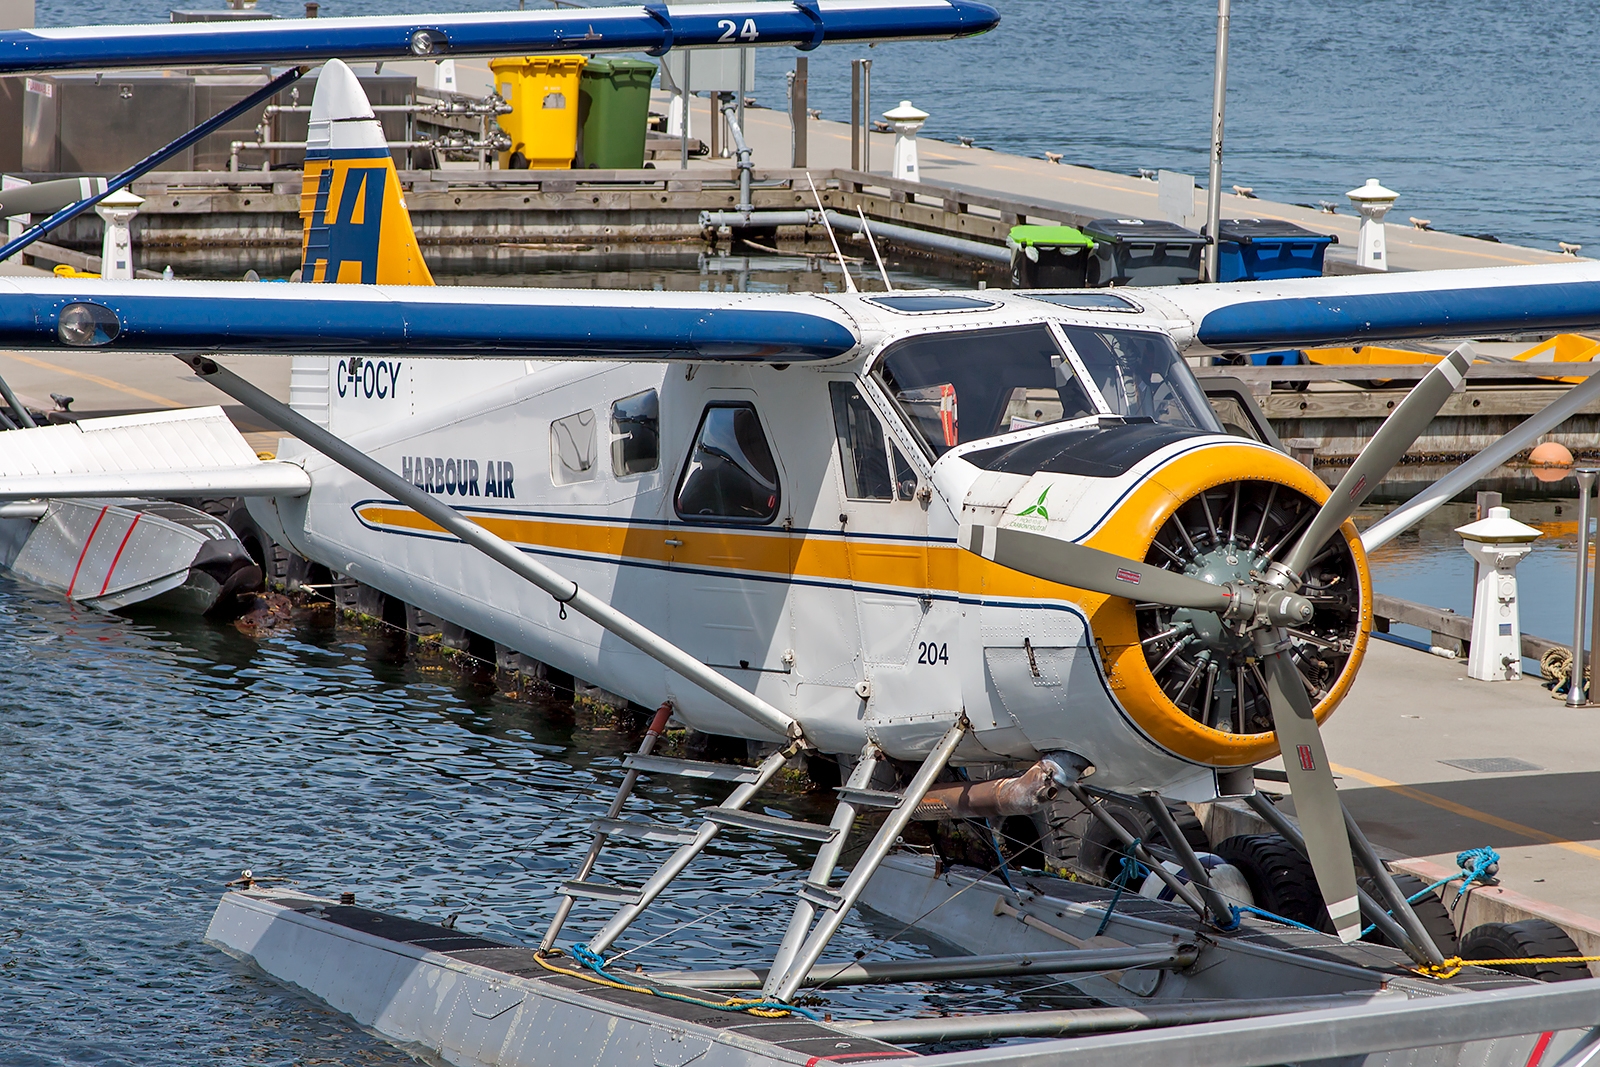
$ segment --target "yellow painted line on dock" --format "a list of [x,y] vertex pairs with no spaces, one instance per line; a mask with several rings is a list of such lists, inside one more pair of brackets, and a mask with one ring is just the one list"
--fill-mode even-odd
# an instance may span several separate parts
[[14,353],[3,353],[4,357],[33,366],[88,381],[106,388],[171,408],[176,408],[185,406],[178,401],[129,386],[104,377],[72,369],[61,365]]
[[1433,807],[1546,844],[1552,845],[1588,857],[1600,859],[1600,849],[1553,835],[1535,828],[1496,816],[1406,785],[1346,766],[1330,764],[1335,773],[1347,776]]

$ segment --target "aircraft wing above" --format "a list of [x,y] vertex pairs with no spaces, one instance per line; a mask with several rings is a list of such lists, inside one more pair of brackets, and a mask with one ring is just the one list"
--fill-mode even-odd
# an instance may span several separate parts
[[80,280],[0,278],[0,348],[108,347],[119,350],[251,354],[374,353],[535,359],[670,360],[788,363],[828,359],[848,353],[859,343],[855,330],[839,307],[813,296],[406,286]]
[[349,62],[425,57],[521,55],[547,53],[664,52],[674,47],[722,45],[794,45],[806,50],[827,43],[966,37],[987,31],[999,22],[999,14],[987,4],[966,0],[757,0],[746,2],[632,6],[457,14],[302,19],[19,30],[0,33],[0,73],[256,64],[311,64],[337,57]]
[[1217,351],[1311,345],[1361,344],[1412,338],[1466,336],[1531,331],[1579,330],[1600,327],[1600,262],[1580,261],[1565,264],[1386,273],[1263,282],[1121,290],[1194,325],[1191,346]]
[[260,460],[218,406],[92,419],[0,433],[0,500],[12,501],[48,497],[189,496],[298,496],[310,491],[310,478],[304,469],[292,463]]

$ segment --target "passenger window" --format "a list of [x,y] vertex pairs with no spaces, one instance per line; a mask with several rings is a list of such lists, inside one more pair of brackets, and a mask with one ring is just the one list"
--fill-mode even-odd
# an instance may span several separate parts
[[614,474],[618,476],[655,471],[659,465],[659,405],[657,391],[650,389],[618,400],[611,406],[612,460]]
[[596,443],[596,416],[590,409],[551,421],[551,475],[553,484],[560,485],[590,480],[595,476]]
[[713,403],[706,407],[676,495],[675,506],[680,517],[687,519],[720,519],[763,524],[774,520],[779,510],[779,484],[775,462],[754,407],[747,403]]
[[894,489],[888,451],[880,422],[853,382],[837,381],[830,383],[830,393],[844,479],[846,496],[852,499],[892,499]]

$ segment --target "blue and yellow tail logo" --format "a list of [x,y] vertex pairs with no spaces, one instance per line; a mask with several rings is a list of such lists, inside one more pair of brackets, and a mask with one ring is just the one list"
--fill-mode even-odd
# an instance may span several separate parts
[[306,282],[433,285],[433,280],[423,258],[399,185],[398,175],[388,150],[358,149],[332,153],[307,153],[302,192],[303,246],[302,280]]

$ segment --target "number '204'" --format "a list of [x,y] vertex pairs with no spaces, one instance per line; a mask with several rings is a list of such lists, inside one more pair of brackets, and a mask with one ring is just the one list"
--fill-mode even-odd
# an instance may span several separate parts
[[918,664],[927,665],[947,665],[949,660],[947,643],[925,642],[918,642],[919,653]]

